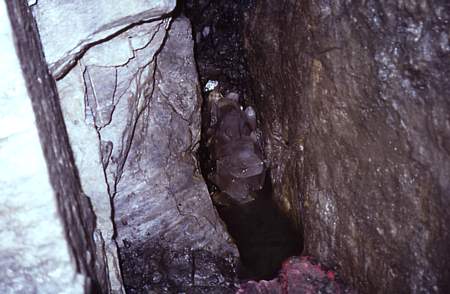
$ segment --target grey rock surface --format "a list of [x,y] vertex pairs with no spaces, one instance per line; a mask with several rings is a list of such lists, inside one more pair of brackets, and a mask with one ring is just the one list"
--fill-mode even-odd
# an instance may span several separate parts
[[278,203],[304,231],[306,254],[312,254],[329,266],[336,266],[343,277],[363,293],[446,293],[450,291],[450,216],[448,209],[450,202],[450,73],[450,57],[449,34],[450,9],[448,1],[294,1],[265,0],[258,2],[247,19],[246,42],[250,67],[259,95],[256,100],[266,138],[266,155],[271,159],[273,184]]
[[133,244],[129,247],[126,246],[121,250],[127,258],[123,263],[125,284],[127,285],[127,293],[131,294],[148,293],[168,294],[175,293],[187,293],[206,294],[213,293],[228,294],[235,293],[237,288],[237,282],[235,278],[234,256],[220,256],[213,252],[201,249],[193,250],[187,247],[182,249],[171,249],[167,243],[159,242],[151,244],[147,242],[142,244]]
[[65,75],[85,51],[96,44],[108,39],[135,24],[157,18],[169,13],[175,8],[176,0],[138,0],[116,1],[103,0],[91,1],[78,0],[72,1],[56,0],[39,0],[37,5],[33,5],[33,12],[39,25],[39,29],[47,61],[54,77],[59,78]]
[[220,191],[230,196],[236,203],[241,204],[254,200],[252,192],[258,191],[262,189],[265,181],[266,168],[260,142],[258,142],[256,124],[256,115],[253,109],[248,106],[245,112],[239,102],[239,96],[235,93],[229,93],[225,98],[215,90],[210,93],[208,98],[209,120],[210,127],[207,132],[207,144],[211,155],[211,159],[214,163],[213,172],[208,175],[211,181],[218,187]]
[[1,46],[0,61],[4,73],[0,80],[0,254],[2,272],[0,279],[0,293],[88,293],[107,282],[96,275],[94,242],[92,237],[95,217],[88,201],[81,189],[62,116],[54,81],[48,72],[39,40],[36,26],[25,1],[0,1],[0,42]]
[[58,84],[63,112],[69,134],[84,191],[91,199],[97,216],[98,232],[98,245],[105,248],[112,288],[122,292],[121,277],[114,234],[112,215],[112,204],[118,182],[122,175],[129,148],[134,132],[135,122],[145,104],[143,87],[152,79],[151,64],[164,39],[169,19],[146,23],[126,31],[107,42],[99,44],[87,51],[77,64]]
[[[131,252],[142,250],[144,239],[149,246],[161,246],[161,255],[165,252],[190,252],[202,249],[232,265],[237,257],[237,251],[224,227],[213,206],[203,179],[198,169],[195,154],[200,137],[200,108],[201,102],[197,74],[193,57],[193,45],[189,21],[181,16],[171,24],[166,41],[154,60],[151,73],[150,83],[142,85],[142,107],[134,122],[134,132],[128,142],[126,161],[123,165],[121,175],[117,182],[114,200],[119,246],[131,248],[123,251]],[[199,286],[189,280],[166,292]],[[134,280],[130,273],[137,270],[132,265],[124,270],[125,282]],[[222,281],[217,281],[216,286],[221,286]],[[129,258],[134,258],[130,252]],[[186,273],[180,273],[181,278]]]
[[[121,175],[134,125],[133,121],[141,110],[142,97],[139,87],[151,78],[147,68],[164,39],[168,18],[152,22],[144,22],[149,19],[158,18],[174,9],[175,1],[124,1],[112,4],[106,1],[72,2],[39,1],[33,8],[39,28],[47,60],[55,78],[59,78],[58,87],[64,116],[84,192],[90,197],[96,214],[97,228],[95,235],[99,261],[104,260],[108,273],[111,292],[124,292],[120,270],[111,211],[112,199],[118,179]],[[118,165],[115,158],[121,158]],[[66,11],[71,11],[69,17]]]
[[[57,83],[64,117],[83,189],[90,199],[97,217],[96,244],[100,253],[104,250],[112,291],[123,292],[115,237],[122,252],[121,261],[133,267],[141,262],[133,252],[156,244],[171,252],[202,249],[227,259],[232,266],[237,256],[237,251],[211,203],[205,183],[198,170],[195,155],[200,135],[200,103],[198,80],[193,55],[193,44],[189,22],[183,18],[171,24],[171,18],[163,16],[174,8],[175,1],[134,1],[122,1],[120,5],[111,5],[103,1],[93,1],[71,10],[74,14],[60,23],[70,4],[39,0],[33,7],[42,37],[47,59]],[[66,37],[64,27],[77,28],[76,32],[62,45],[59,40]],[[125,283],[132,279],[131,268],[124,268]],[[78,30],[78,19],[83,19],[84,26]],[[114,209],[114,223],[112,219],[112,204]]]

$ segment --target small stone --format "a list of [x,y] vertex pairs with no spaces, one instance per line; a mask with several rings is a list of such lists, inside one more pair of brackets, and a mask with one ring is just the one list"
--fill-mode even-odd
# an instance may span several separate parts
[[160,272],[156,271],[155,271],[152,276],[152,283],[156,283],[155,284],[160,282],[161,281],[163,276],[162,275]]
[[205,39],[210,33],[210,28],[209,26],[205,26],[202,31],[202,35]]
[[219,82],[214,80],[208,80],[208,81],[205,86],[204,89],[206,91],[211,91],[213,90],[218,86]]

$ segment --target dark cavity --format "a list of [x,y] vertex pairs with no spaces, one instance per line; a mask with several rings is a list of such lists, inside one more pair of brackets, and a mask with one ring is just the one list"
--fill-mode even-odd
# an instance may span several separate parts
[[[241,265],[239,271],[239,277],[243,280],[254,279],[254,280],[275,278],[283,261],[291,255],[300,255],[303,241],[290,222],[278,209],[272,198],[273,190],[271,184],[270,170],[265,170],[262,179],[262,189],[251,192],[252,201],[236,201],[219,188],[216,184],[229,179],[216,179],[224,173],[217,172],[217,159],[214,155],[214,150],[208,142],[211,138],[210,110],[211,106],[208,97],[209,93],[203,88],[204,101],[202,115],[202,141],[199,150],[199,158],[202,171],[215,205],[221,217],[226,224],[229,232],[237,244],[241,258]],[[185,0],[183,5],[185,14],[191,21],[193,28],[193,35],[195,42],[195,53],[201,86],[204,87],[209,80],[215,80],[220,83],[216,90],[225,96],[230,93],[235,93],[239,95],[238,104],[244,107],[252,106],[255,110],[256,101],[252,94],[250,76],[247,68],[243,43],[244,17],[252,6],[252,0]],[[255,142],[254,153],[260,157],[257,145]],[[259,132],[258,141],[264,136]]]

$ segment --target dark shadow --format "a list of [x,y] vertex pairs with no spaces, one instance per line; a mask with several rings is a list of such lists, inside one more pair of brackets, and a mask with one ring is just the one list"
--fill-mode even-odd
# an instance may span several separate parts
[[267,176],[263,190],[259,191],[256,200],[240,206],[217,207],[220,215],[227,225],[229,231],[238,246],[241,258],[241,267],[238,274],[240,279],[244,280],[253,279],[251,280],[269,279],[274,278],[277,274],[281,267],[282,262],[292,255],[300,255],[302,248],[302,238],[296,231],[288,218],[281,213],[272,199],[272,187],[269,175]]
[[[183,13],[190,19],[193,29],[193,37],[195,41],[195,55],[201,86],[209,80],[219,80],[219,88],[223,95],[232,90],[240,94],[245,106],[254,104],[249,75],[243,43],[244,13],[252,8],[252,0],[216,0],[212,1],[190,0],[178,1],[178,7],[184,9]],[[275,278],[281,266],[282,262],[292,255],[300,255],[303,244],[302,235],[293,226],[288,218],[281,213],[272,199],[272,190],[270,173],[269,171],[263,189],[254,195],[256,200],[243,205],[234,205],[216,206],[221,217],[225,222],[229,232],[237,244],[241,258],[241,265],[239,269],[239,277],[243,280],[253,279],[254,280]],[[202,172],[211,193],[216,192],[218,188],[207,178],[215,169],[215,162],[210,156],[208,148],[206,147],[208,122],[207,103],[207,93],[203,93],[202,124],[202,136],[199,148],[198,155]]]

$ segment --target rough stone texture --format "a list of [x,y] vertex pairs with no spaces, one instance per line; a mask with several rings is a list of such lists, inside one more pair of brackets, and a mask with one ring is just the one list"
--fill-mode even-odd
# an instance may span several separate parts
[[[161,252],[205,249],[233,264],[237,252],[215,211],[194,157],[200,136],[200,97],[198,93],[198,80],[193,55],[193,44],[189,22],[182,18],[171,25],[171,18],[163,16],[175,8],[175,1],[130,1],[112,5],[104,1],[90,1],[63,3],[56,1],[39,1],[33,7],[43,40],[46,56],[57,82],[64,116],[84,192],[90,197],[97,219],[96,244],[99,252],[104,251],[112,291],[123,292],[115,238],[119,246],[124,267],[125,284],[134,279],[133,272],[140,273],[138,292],[151,286],[145,278],[150,273],[138,268],[142,262],[134,253],[146,248],[161,248]],[[73,7],[71,17],[66,17],[66,11],[74,5],[84,7]],[[111,218],[112,204],[114,209],[115,235]],[[65,42],[67,31],[73,32]]]
[[308,257],[292,257],[284,262],[281,270],[277,278],[269,281],[263,280],[258,282],[251,281],[241,284],[236,294],[304,294],[323,293],[332,294],[355,293],[355,291],[344,285],[336,279],[336,274],[332,271],[324,269],[321,265],[312,260]]
[[258,139],[258,131],[256,128],[256,119],[254,109],[248,106],[244,112],[236,94],[234,100],[224,97],[215,90],[208,95],[209,122],[205,122],[210,125],[207,131],[207,143],[214,165],[213,172],[208,174],[208,178],[217,186],[220,191],[230,196],[233,202],[241,204],[254,200],[252,192],[261,190],[264,186],[266,170],[261,145]]
[[[113,198],[116,194],[116,187],[123,173],[134,131],[136,121],[145,105],[145,99],[148,83],[152,83],[153,73],[151,64],[164,39],[169,19],[146,23],[126,31],[107,42],[99,44],[89,50],[85,54],[65,77],[57,83],[64,116],[80,173],[81,181],[85,193],[91,198],[97,217],[98,230],[96,243],[100,248],[104,247],[113,289],[122,291],[120,272],[111,211]],[[116,216],[122,213],[133,213],[129,208],[116,207]]]
[[449,31],[450,9],[448,1],[319,1],[266,0],[258,2],[247,20],[246,46],[256,91],[260,94],[256,101],[266,137],[266,152],[272,164],[272,178],[278,203],[304,231],[306,252],[318,257],[325,265],[338,267],[344,278],[364,293],[448,293],[450,289],[450,216],[448,209],[450,202],[450,58]]
[[[119,240],[126,239],[130,242],[140,239],[144,236],[152,237],[161,235],[168,241],[178,245],[191,243],[194,235],[196,247],[200,248],[209,244],[216,250],[221,242],[227,239],[227,235],[218,219],[210,200],[203,180],[197,169],[194,154],[200,135],[200,98],[198,94],[197,77],[192,51],[193,43],[191,38],[189,22],[184,18],[180,18],[172,23],[167,40],[159,53],[152,60],[152,67],[147,68],[148,76],[137,75],[137,92],[131,92],[125,101],[131,104],[123,109],[131,108],[129,121],[132,127],[124,137],[112,142],[112,146],[117,146],[117,151],[113,149],[108,166],[114,178],[115,187],[114,206]],[[102,140],[108,133],[105,127],[101,132]],[[122,136],[122,132],[114,131],[110,133]],[[115,114],[120,108],[116,107]]]
[[[109,273],[110,287],[112,292],[123,292],[123,290],[112,221],[111,204],[118,180],[122,175],[123,166],[128,155],[129,144],[134,132],[135,121],[144,107],[142,86],[152,80],[151,65],[155,53],[162,44],[169,19],[161,19],[162,15],[170,12],[175,6],[175,1],[153,1],[131,0],[113,4],[108,1],[41,1],[32,7],[37,21],[47,61],[54,77],[59,79],[58,86],[64,116],[84,191],[91,199],[97,218],[97,229],[95,235],[99,262],[104,259]],[[152,22],[146,20],[158,18]]]
[[57,0],[39,0],[37,4],[33,6],[33,12],[39,25],[39,29],[47,61],[54,77],[59,78],[65,75],[85,51],[96,44],[106,40],[135,24],[152,19],[160,18],[174,9],[177,0],[138,0],[116,1],[103,0],[93,1],[77,0],[73,1]]
[[128,257],[122,264],[124,271],[124,279],[128,294],[151,293],[160,294],[183,293],[207,294],[212,293],[223,294],[230,293],[235,293],[237,285],[233,256],[228,256],[232,258],[225,258],[209,251],[200,249],[196,250],[192,250],[188,248],[173,250],[162,242],[156,244],[142,244],[123,248],[124,255]]
[[184,11],[191,21],[193,28],[193,32],[196,42],[196,59],[200,76],[200,80],[203,86],[210,80],[215,80],[219,82],[219,89],[222,93],[233,92],[239,93],[241,100],[247,102],[251,97],[251,93],[248,92],[248,73],[245,60],[245,53],[242,43],[243,12],[249,9],[252,0],[184,0]]
[[[239,279],[271,279],[278,273],[282,263],[287,257],[301,253],[302,249],[301,235],[297,235],[287,216],[280,213],[272,199],[272,189],[267,170],[255,177],[264,182],[263,190],[253,191],[243,199],[248,200],[256,199],[243,205],[237,205],[235,200],[223,191],[236,189],[248,185],[258,188],[249,178],[238,180],[231,178],[231,184],[223,180],[230,180],[230,167],[247,165],[255,160],[253,155],[257,155],[257,161],[264,158],[265,167],[271,166],[261,153],[262,147],[254,145],[214,144],[214,133],[210,127],[217,120],[222,120],[212,101],[218,100],[222,95],[245,106],[245,113],[249,116],[251,128],[255,129],[257,114],[252,112],[253,98],[248,81],[248,75],[243,47],[243,24],[244,16],[251,7],[252,0],[185,0],[184,11],[192,23],[196,43],[195,50],[197,64],[201,83],[209,85],[204,87],[204,100],[202,110],[202,142],[198,151],[203,174],[206,179],[214,203],[239,249],[241,263],[238,269]],[[232,155],[221,162],[217,171],[214,151],[214,145],[223,150],[229,150],[234,147],[241,151],[245,150],[245,145],[249,148],[242,155],[251,155],[254,159],[248,162],[248,158]],[[232,111],[224,117],[228,117],[217,133],[232,134],[236,124],[244,121],[231,117]],[[257,139],[258,145],[262,143],[259,127],[249,135],[251,139]],[[218,80],[218,86],[207,82],[208,80]],[[215,182],[216,174],[220,175]],[[252,169],[259,173],[259,169]]]
[[[193,57],[193,44],[189,22],[186,18],[178,17],[171,25],[167,39],[153,63],[149,84],[142,86],[142,100],[140,114],[134,121],[133,133],[129,140],[126,157],[117,156],[118,159],[127,158],[123,164],[121,176],[117,179],[116,192],[114,200],[119,246],[131,247],[127,252],[142,251],[144,246],[161,246],[161,255],[166,251],[192,251],[203,249],[224,260],[233,263],[237,253],[214,208],[194,157],[200,137],[200,99],[197,74]],[[183,285],[178,284],[166,291],[170,293],[198,285],[187,280]],[[133,277],[129,274],[136,268],[130,267],[124,270],[125,282]],[[220,286],[222,282],[218,281],[215,286]],[[133,255],[125,255],[132,259]],[[143,240],[148,243],[142,245]]]
[[94,245],[92,235],[94,228],[94,215],[87,199],[82,193],[62,116],[54,81],[48,72],[33,17],[24,1],[0,1],[0,42],[2,46],[0,61],[4,74],[0,80],[0,237],[0,258],[2,265],[2,274],[0,278],[0,293],[79,293],[92,292],[97,287],[106,283],[101,276],[96,277]]

